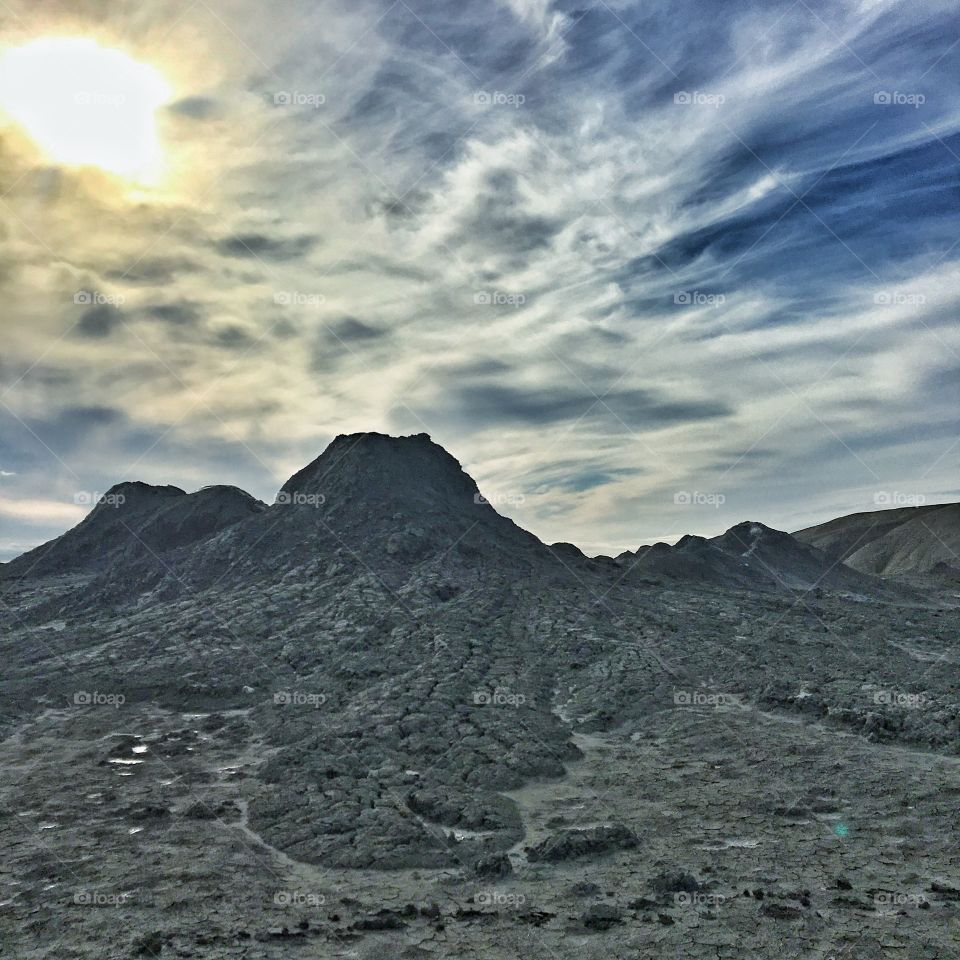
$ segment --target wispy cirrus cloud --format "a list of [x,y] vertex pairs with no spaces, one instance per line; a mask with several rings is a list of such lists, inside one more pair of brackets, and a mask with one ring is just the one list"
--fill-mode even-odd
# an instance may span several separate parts
[[[692,531],[710,533],[750,515],[787,529],[872,503],[872,491],[894,485],[934,494],[956,469],[958,259],[960,111],[950,3],[736,1],[709,18],[693,3],[575,5],[563,2],[290,4],[268,15],[255,3],[182,8],[158,1],[138,7],[137,24],[94,3],[13,6],[20,36],[73,29],[96,33],[169,71],[177,91],[161,122],[173,173],[164,191],[134,198],[98,174],[50,168],[13,131],[0,147],[6,196],[0,245],[0,292],[9,318],[0,381],[5,497],[53,503],[128,475],[185,486],[235,481],[265,499],[335,433],[362,429],[427,431],[461,458],[486,488],[527,493],[504,508],[541,536],[608,552]],[[707,508],[675,501],[690,490],[724,493]],[[19,544],[27,519],[7,510],[2,531]],[[49,531],[67,519],[51,506]]]

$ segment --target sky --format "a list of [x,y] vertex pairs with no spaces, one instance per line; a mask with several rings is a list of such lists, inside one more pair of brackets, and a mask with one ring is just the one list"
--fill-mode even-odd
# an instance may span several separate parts
[[[343,432],[428,433],[461,461],[496,507],[547,542],[572,541],[590,554],[617,552],[692,532],[711,536],[746,518],[788,531],[853,511],[960,499],[960,16],[954,0],[765,0],[552,2],[548,0],[326,0],[142,2],[4,0],[0,10],[0,557],[3,561],[74,526],[113,483],[132,478],[186,488],[232,482],[271,503],[283,481]],[[16,73],[16,52],[41,39],[86,40],[157,72],[126,87],[106,72],[84,80],[63,55],[42,62],[40,75]],[[52,150],[22,119],[38,98],[70,96],[69,130],[101,147],[95,163],[78,162],[62,143]],[[128,172],[131,130],[150,138],[151,160]]]

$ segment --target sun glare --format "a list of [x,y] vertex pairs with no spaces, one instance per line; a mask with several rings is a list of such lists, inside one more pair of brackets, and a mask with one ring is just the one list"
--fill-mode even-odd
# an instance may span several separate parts
[[156,129],[155,111],[172,97],[172,88],[158,70],[118,50],[101,47],[94,40],[75,38],[44,38],[4,52],[0,58],[0,109],[21,126],[52,162],[70,166],[92,166],[145,184],[156,180],[162,171],[162,153]]

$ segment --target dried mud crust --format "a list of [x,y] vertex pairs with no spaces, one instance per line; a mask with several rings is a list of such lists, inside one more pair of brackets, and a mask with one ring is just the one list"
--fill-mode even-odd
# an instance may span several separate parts
[[[128,956],[243,957],[310,957],[451,956],[616,957],[765,957],[934,958],[954,955],[960,906],[960,879],[955,844],[960,765],[954,758],[880,744],[737,708],[684,711],[611,733],[575,734],[580,753],[563,778],[535,781],[509,794],[522,832],[504,876],[477,876],[469,842],[457,843],[451,868],[410,870],[341,869],[303,863],[272,844],[249,824],[248,804],[266,788],[258,773],[272,755],[254,712],[201,717],[154,709],[48,713],[0,744],[5,777],[0,793],[0,825],[5,839],[0,920],[5,955],[27,958]],[[531,861],[522,851],[574,830],[608,837],[628,830],[636,846],[598,849],[555,862]]]
[[[0,944],[15,957],[177,957],[368,956],[799,957],[949,956],[956,935],[958,756],[957,611],[935,596],[919,601],[645,581],[567,552],[559,560],[501,518],[440,511],[444,537],[409,529],[398,500],[400,520],[368,505],[348,513],[336,538],[307,542],[296,523],[223,582],[207,580],[247,544],[235,524],[188,558],[189,588],[159,580],[143,594],[130,593],[121,569],[110,574],[119,593],[99,593],[103,580],[2,581],[2,600],[15,614],[0,639],[0,838],[3,842]],[[380,556],[376,531],[409,531]]]

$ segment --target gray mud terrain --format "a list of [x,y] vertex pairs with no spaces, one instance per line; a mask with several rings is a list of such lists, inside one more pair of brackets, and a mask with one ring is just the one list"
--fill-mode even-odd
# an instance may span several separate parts
[[[89,565],[78,547],[99,536],[95,520],[75,539],[42,551],[42,576],[21,563],[0,582],[5,612],[0,689],[0,956],[15,958],[344,958],[491,957],[922,960],[960,956],[960,644],[955,593],[945,584],[895,583],[836,566],[825,554],[754,524],[676,547],[660,574],[650,559],[588,560],[572,549],[546,547],[483,504],[455,461],[423,438],[361,440],[355,465],[341,445],[289,481],[290,502],[258,507],[228,488],[200,503],[181,492],[138,500],[136,519],[155,539],[125,547],[111,515],[108,561]],[[204,535],[187,537],[170,497],[183,497]],[[322,509],[305,498],[321,487],[331,492]]]

